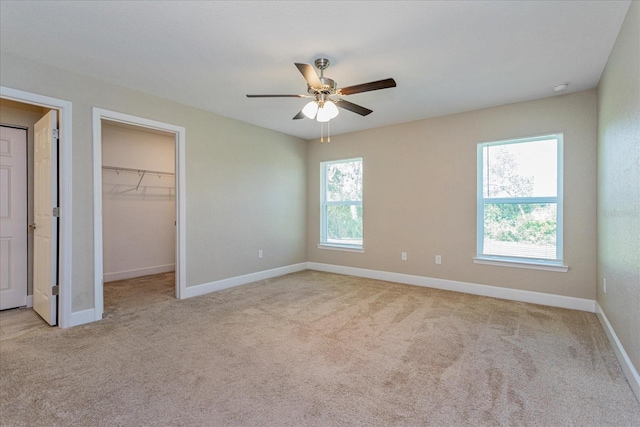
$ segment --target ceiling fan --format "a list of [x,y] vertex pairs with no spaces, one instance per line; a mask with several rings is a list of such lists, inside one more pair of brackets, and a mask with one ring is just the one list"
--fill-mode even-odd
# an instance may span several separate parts
[[302,110],[292,118],[295,120],[304,118],[315,119],[319,122],[327,122],[338,115],[339,111],[336,106],[363,116],[370,114],[372,110],[345,100],[341,97],[349,95],[388,88],[396,87],[396,81],[391,78],[337,89],[337,83],[333,80],[324,76],[324,70],[329,67],[330,61],[325,58],[317,58],[314,66],[321,71],[319,77],[311,64],[295,63],[295,65],[304,77],[308,86],[307,90],[308,94],[290,95],[245,95],[249,98],[281,97],[312,98],[313,100],[306,104]]

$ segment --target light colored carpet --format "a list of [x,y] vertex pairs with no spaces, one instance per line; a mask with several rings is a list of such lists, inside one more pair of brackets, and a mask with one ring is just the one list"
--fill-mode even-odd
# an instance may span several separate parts
[[174,300],[170,293],[140,308],[113,305],[104,321],[65,330],[56,329],[4,341],[0,353],[0,421],[2,425],[121,426],[153,425],[256,426],[401,426],[428,425],[640,426],[640,408],[594,314],[507,301],[313,271],[305,271],[182,301]]

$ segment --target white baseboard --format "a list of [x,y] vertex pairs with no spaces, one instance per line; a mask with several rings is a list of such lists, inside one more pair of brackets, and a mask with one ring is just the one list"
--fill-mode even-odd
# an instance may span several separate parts
[[300,263],[297,264],[281,267],[234,277],[211,282],[194,286],[189,286],[181,297],[182,298],[188,298],[205,294],[216,291],[250,283],[257,281],[280,276],[287,274],[305,270],[308,263]]
[[32,308],[33,306],[33,295],[27,295],[26,303],[26,307],[28,308]]
[[104,283],[120,280],[124,280],[144,276],[158,274],[175,271],[175,264],[169,264],[165,265],[155,266],[129,270],[119,272],[105,273],[103,277]]
[[71,315],[70,323],[69,327],[78,326],[84,324],[93,322],[100,319],[95,319],[95,309],[91,308],[77,312],[72,312]]
[[355,276],[400,283],[446,290],[510,300],[571,309],[595,313],[595,301],[586,299],[544,293],[463,282],[397,273],[320,263],[307,262],[308,269]]
[[624,373],[638,401],[640,402],[640,375],[633,365],[624,348],[618,338],[613,328],[599,304],[596,301],[596,314],[618,359]]

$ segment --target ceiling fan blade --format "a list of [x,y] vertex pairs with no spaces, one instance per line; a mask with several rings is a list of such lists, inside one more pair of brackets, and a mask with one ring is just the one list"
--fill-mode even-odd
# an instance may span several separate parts
[[296,120],[305,118],[305,116],[301,110],[297,115],[293,117],[293,120]]
[[373,111],[369,109],[342,99],[337,99],[336,104],[337,106],[347,110],[351,111],[360,115],[365,116],[373,112]]
[[343,95],[348,95],[365,92],[389,88],[396,87],[396,83],[394,79],[390,78],[382,80],[361,84],[338,89],[338,92]]
[[276,98],[289,97],[300,98],[309,97],[306,95],[282,95],[278,94],[256,95],[251,95],[247,94],[246,97],[251,98]]
[[315,88],[321,88],[323,85],[318,76],[312,65],[308,64],[299,63],[295,63],[295,65],[301,73],[307,82],[310,87]]

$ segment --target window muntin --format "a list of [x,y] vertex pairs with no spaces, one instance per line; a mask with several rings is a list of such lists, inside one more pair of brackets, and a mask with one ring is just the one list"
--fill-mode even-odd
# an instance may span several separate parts
[[561,265],[563,256],[562,235],[562,133],[532,138],[485,143],[478,144],[478,221],[477,252],[479,258],[488,258],[500,260],[529,261]]
[[362,249],[363,245],[363,240],[362,175],[363,169],[362,158],[355,158],[321,163],[321,216],[320,244],[347,248]]

